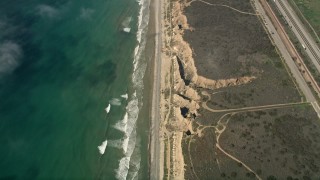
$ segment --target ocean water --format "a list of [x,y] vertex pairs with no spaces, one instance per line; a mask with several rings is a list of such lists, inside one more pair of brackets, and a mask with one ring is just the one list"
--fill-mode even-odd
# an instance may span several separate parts
[[148,21],[149,0],[97,0],[93,1],[83,0],[0,0],[0,7],[0,179],[134,179],[144,179],[148,177],[147,159],[148,129],[148,118],[141,116],[143,107],[144,77],[147,65],[144,51]]

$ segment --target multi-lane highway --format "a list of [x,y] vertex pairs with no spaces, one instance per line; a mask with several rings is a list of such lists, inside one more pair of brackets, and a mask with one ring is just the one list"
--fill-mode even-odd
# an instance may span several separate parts
[[299,41],[301,45],[306,52],[308,56],[309,56],[317,70],[320,72],[320,51],[315,41],[310,34],[306,29],[295,12],[290,5],[287,0],[276,0],[272,2],[274,2],[286,21]]
[[[305,78],[292,58],[292,55],[298,53],[292,49],[293,47],[292,43],[288,42],[289,40],[285,32],[280,23],[276,18],[275,14],[272,11],[270,7],[265,0],[254,0],[254,5],[256,10],[265,22],[265,26],[267,30],[270,34],[273,42],[277,47],[286,63],[297,83],[300,89],[306,98],[306,101],[311,103],[319,117],[320,115],[320,108],[317,103],[316,98],[312,91],[308,85]],[[273,21],[270,19],[273,18]],[[265,11],[268,10],[268,12]]]

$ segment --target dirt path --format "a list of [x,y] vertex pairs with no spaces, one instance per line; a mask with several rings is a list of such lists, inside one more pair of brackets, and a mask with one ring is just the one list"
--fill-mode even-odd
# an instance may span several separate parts
[[223,109],[219,110],[213,109],[209,107],[208,108],[207,102],[211,100],[211,96],[206,92],[202,92],[202,94],[208,97],[208,100],[202,103],[202,107],[209,111],[214,112],[241,112],[254,111],[265,110],[270,109],[283,108],[300,105],[307,104],[311,104],[307,102],[305,102],[290,103],[280,104],[265,105],[259,106],[245,107],[241,108],[229,109]]
[[[199,127],[203,127],[199,130],[199,128],[197,131],[198,133],[203,131],[204,129],[209,128],[214,128],[215,130],[216,146],[220,151],[231,159],[237,162],[237,163],[241,163],[248,171],[254,174],[257,178],[257,179],[261,180],[262,178],[254,171],[247,165],[242,161],[227,152],[220,146],[219,141],[221,134],[226,130],[227,126],[228,123],[232,116],[234,116],[237,112],[233,113],[227,113],[220,117],[216,125],[217,126],[206,126],[199,124]],[[194,167],[192,157],[190,152],[192,140],[192,137],[191,137],[188,144],[188,151],[190,163],[193,168],[192,167],[193,174],[197,177],[195,178],[199,179],[194,169]],[[216,158],[216,161],[220,172],[220,166],[218,158]],[[230,116],[226,119],[224,119],[228,116]],[[215,154],[217,155],[216,151]]]
[[[206,92],[202,92],[202,94],[208,97],[208,100],[206,101],[202,104],[203,108],[204,108],[212,112],[226,112],[226,114],[222,115],[219,119],[216,125],[205,126],[197,122],[199,126],[197,130],[196,131],[198,135],[198,136],[202,136],[202,131],[208,128],[214,128],[215,130],[216,146],[220,151],[231,159],[237,162],[237,163],[241,163],[248,171],[254,174],[257,179],[261,180],[262,178],[244,162],[232,155],[227,152],[221,147],[219,143],[220,137],[222,134],[226,129],[230,119],[236,114],[251,111],[257,111],[261,110],[274,109],[290,107],[305,104],[309,104],[311,103],[301,102],[295,103],[279,104],[260,106],[249,107],[233,109],[216,110],[212,109],[207,106],[207,102],[211,100],[211,95]],[[188,145],[188,151],[189,155],[190,163],[193,167],[192,157],[190,152],[192,136],[191,138]],[[194,167],[192,170],[195,176],[199,179],[194,169]],[[217,164],[220,171],[220,165],[217,157]]]
[[259,14],[247,12],[242,11],[227,5],[221,4],[214,4],[207,2],[203,0],[194,0],[189,3],[191,5],[192,2],[197,2],[195,1],[201,2],[208,5],[213,6],[218,6],[228,8],[237,12],[242,13],[240,14],[252,15],[256,16],[259,15]]
[[194,167],[191,154],[190,151],[192,141],[192,137],[191,137],[188,144],[188,151],[190,163],[192,167],[192,170],[197,179],[199,180],[199,178],[196,173],[194,169]]
[[[216,129],[215,134],[216,132],[216,146],[220,151],[233,160],[237,162],[242,164],[247,170],[254,174],[257,178],[257,179],[261,180],[262,178],[254,171],[247,165],[242,161],[233,156],[227,152],[220,146],[219,141],[221,134],[226,130],[227,126],[228,123],[232,116],[236,114],[237,113],[228,113],[221,117],[217,123]],[[223,120],[227,115],[230,115],[230,117],[226,119],[225,123]],[[218,129],[218,127],[222,127],[222,130]]]

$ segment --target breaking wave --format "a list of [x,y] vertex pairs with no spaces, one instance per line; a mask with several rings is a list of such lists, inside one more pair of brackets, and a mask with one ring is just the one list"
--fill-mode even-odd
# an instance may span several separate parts
[[105,108],[106,113],[108,114],[109,113],[111,108],[111,104],[107,104],[109,105]]
[[138,174],[140,167],[141,155],[140,148],[141,144],[140,140],[141,141],[139,137],[137,137],[136,144],[135,148],[131,156],[130,161],[129,167],[130,167],[129,171],[127,175],[127,179],[136,179],[138,178]]
[[123,144],[127,143],[125,151],[125,155],[124,157],[120,159],[119,166],[119,167],[116,171],[116,178],[120,180],[122,180],[126,179],[130,168],[129,167],[131,166],[129,166],[132,160],[131,157],[135,148],[136,144],[136,131],[135,128],[130,137],[126,137],[124,140],[125,143]]
[[112,105],[119,106],[121,105],[121,100],[117,98],[113,98],[108,102]]
[[121,97],[127,100],[128,98],[128,94],[125,94],[121,95]]
[[123,143],[124,145],[123,140],[124,139],[118,139],[116,140],[109,140],[108,143],[109,145],[107,146],[112,147],[120,149],[123,149]]
[[125,180],[127,176],[127,174],[129,167],[130,157],[122,157],[124,158],[120,159],[119,165],[119,169],[116,172],[116,178],[120,180]]
[[127,17],[122,23],[123,31],[129,33],[131,31],[130,24],[132,20],[132,17]]
[[[138,117],[139,111],[142,105],[143,90],[144,86],[143,83],[143,79],[147,65],[143,55],[145,50],[146,38],[146,34],[148,29],[149,15],[149,0],[139,0],[138,2],[140,7],[138,19],[138,23],[137,40],[138,43],[134,51],[133,71],[132,78],[132,85],[134,92],[130,97],[130,99],[126,108],[126,113],[122,121],[118,122],[114,127],[124,132],[125,134],[124,138],[121,140],[122,144],[121,148],[123,149],[124,155],[120,160],[118,169],[116,169],[116,178],[120,180],[129,179],[135,179],[138,175],[138,170],[139,172],[141,158],[140,153],[140,141],[137,137],[136,128],[136,124]],[[128,95],[120,97],[128,98]]]
[[127,127],[128,117],[128,113],[126,113],[124,117],[121,121],[119,121],[113,126],[114,128],[119,130],[125,133],[126,133]]
[[99,147],[98,145],[98,149],[101,155],[103,155],[105,152],[105,150],[107,146],[108,141],[106,140],[103,142],[102,143]]

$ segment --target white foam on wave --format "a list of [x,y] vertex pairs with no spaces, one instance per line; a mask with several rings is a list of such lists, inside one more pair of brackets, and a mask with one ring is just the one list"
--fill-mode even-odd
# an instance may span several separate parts
[[134,94],[133,92],[132,98],[129,102],[126,108],[130,120],[127,123],[128,127],[127,125],[126,135],[127,137],[131,137],[130,136],[132,132],[135,127],[136,122],[138,117],[139,111],[139,101],[136,95],[136,90]]
[[121,95],[121,97],[127,100],[128,98],[128,94],[125,94]]
[[[139,53],[140,46],[138,44],[135,48],[134,52],[134,56],[137,57],[139,56],[138,52]],[[138,63],[135,57],[133,64],[134,66],[134,72],[136,72],[137,71]]]
[[111,108],[111,104],[107,104],[109,105],[105,108],[106,113],[108,114],[109,113]]
[[121,159],[119,163],[119,167],[116,171],[116,176],[119,180],[123,180],[126,179],[128,174],[131,160],[131,157],[134,151],[136,143],[136,130],[133,130],[133,131],[130,137],[127,137],[125,140],[125,142],[128,142],[127,147],[125,152],[125,156]]
[[124,138],[122,148],[124,153],[127,154],[129,145],[129,137],[125,137],[125,140]]
[[132,17],[127,17],[123,20],[125,21],[122,21],[122,26],[125,27],[129,27],[130,24],[132,20]]
[[131,98],[132,98],[129,102],[126,108],[126,114],[123,120],[119,122],[115,125],[115,127],[120,127],[120,124],[117,124],[120,123],[123,125],[126,121],[126,126],[123,126],[122,130],[124,130],[125,135],[122,142],[122,148],[125,155],[120,161],[119,166],[119,168],[115,170],[117,175],[116,176],[119,180],[126,179],[129,171],[129,164],[131,161],[131,157],[134,151],[136,144],[136,131],[135,127],[139,112],[139,101],[137,96],[137,92],[136,91],[132,94]]
[[139,0],[138,2],[141,7],[139,12],[138,21],[138,26],[137,39],[139,43],[141,42],[142,38],[143,31],[147,29],[146,28],[148,25],[149,19],[149,15],[145,13],[146,9],[149,7],[149,3],[145,0]]
[[127,179],[131,179],[133,180],[138,179],[138,172],[140,168],[141,156],[140,148],[141,144],[141,140],[138,136],[136,140],[136,145],[134,150],[132,154],[130,159],[130,163],[129,167],[130,167],[127,177]]
[[144,0],[139,0],[138,2],[141,7],[139,12],[138,21],[138,25],[137,38],[138,44],[135,49],[134,52],[134,59],[133,63],[134,67],[134,71],[132,79],[132,81],[135,85],[136,86],[143,86],[143,79],[142,81],[145,71],[146,67],[146,63],[141,63],[141,55],[142,55],[145,48],[146,41],[142,39],[142,37],[146,37],[146,33],[148,29],[149,16],[148,12],[146,12],[149,6],[149,5],[148,1]]
[[132,98],[129,102],[126,108],[126,112],[123,119],[122,120],[117,122],[113,127],[125,133],[125,136],[123,140],[123,149],[124,153],[127,153],[128,150],[129,138],[131,135],[135,127],[138,116],[139,110],[139,102],[135,91],[132,96]]
[[22,55],[22,48],[17,44],[13,42],[9,41],[10,42],[5,42],[0,44],[0,76],[3,75],[8,74],[12,72],[18,67],[20,63],[19,60],[21,59]]
[[120,121],[116,123],[113,127],[118,130],[125,133],[127,128],[127,124],[122,122],[123,121]]
[[105,150],[107,146],[108,141],[106,139],[105,142],[104,140],[100,146],[98,146],[98,149],[101,155],[103,155],[105,152]]
[[131,30],[131,28],[123,28],[123,31],[129,33]]
[[123,148],[123,139],[118,139],[116,140],[108,140],[108,147],[112,147],[120,149]]
[[120,121],[119,121],[113,126],[114,128],[119,130],[125,133],[126,133],[127,127],[128,117],[128,113],[126,112],[123,119]]
[[130,24],[131,20],[132,22],[132,17],[129,17],[125,18],[125,19],[122,23],[123,31],[128,33],[131,31]]
[[127,174],[129,167],[130,157],[122,157],[124,158],[120,159],[119,165],[119,169],[116,172],[116,178],[120,180],[126,180]]
[[44,4],[40,4],[42,5],[38,5],[37,8],[38,14],[44,17],[46,17],[53,18],[58,16],[60,12],[58,12],[60,11],[52,6],[51,6]]
[[81,8],[80,17],[82,19],[87,20],[91,20],[92,18],[92,16],[95,11],[94,9],[86,8]]
[[120,149],[122,149],[124,154],[127,154],[128,151],[126,150],[128,150],[129,138],[125,137],[125,138],[114,140],[108,140],[108,147],[112,147]]
[[121,103],[120,99],[116,98],[112,98],[109,102],[111,105],[120,106],[121,104]]
[[[138,118],[139,109],[142,105],[143,83],[143,78],[145,73],[146,67],[143,57],[146,41],[145,39],[148,27],[149,17],[149,0],[139,0],[138,2],[141,7],[139,11],[138,22],[138,26],[137,39],[138,43],[134,51],[134,59],[133,63],[134,67],[134,71],[132,77],[132,85],[135,90],[130,99],[126,108],[126,114],[128,114],[128,117],[126,125],[122,130],[126,129],[125,130],[125,137],[123,138],[122,145],[125,155],[119,162],[119,168],[115,170],[117,179],[122,180],[129,178],[130,179],[136,178],[140,167],[140,160],[139,141],[136,143],[137,138],[136,129],[136,122]],[[123,125],[124,121],[121,121],[122,125]],[[130,166],[135,167],[131,169]],[[119,126],[114,125],[118,128]]]

